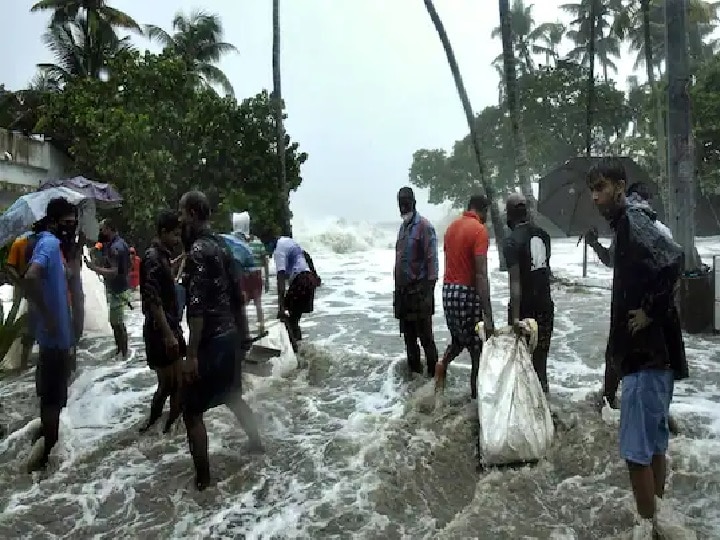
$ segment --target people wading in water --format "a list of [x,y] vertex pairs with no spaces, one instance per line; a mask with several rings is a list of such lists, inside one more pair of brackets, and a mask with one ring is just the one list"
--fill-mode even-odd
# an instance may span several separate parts
[[148,420],[140,429],[141,433],[146,431],[161,417],[166,399],[170,397],[170,411],[164,427],[163,432],[167,433],[181,413],[180,395],[182,372],[181,358],[185,355],[186,346],[180,323],[180,312],[178,307],[171,256],[172,252],[180,243],[180,224],[178,214],[170,210],[164,210],[159,213],[156,223],[157,236],[145,253],[140,264],[139,275],[142,308],[145,319],[143,334],[148,367],[157,373],[158,386],[153,396]]
[[273,258],[276,266],[278,298],[278,318],[285,321],[294,351],[298,351],[298,344],[303,338],[299,323],[303,314],[313,313],[315,292],[321,282],[311,257],[300,245],[291,238],[283,236],[278,238],[273,253]]
[[596,206],[609,222],[615,234],[609,353],[622,380],[620,431],[620,454],[627,464],[637,509],[642,521],[636,533],[650,536],[653,532],[656,513],[655,496],[663,498],[666,478],[666,455],[669,438],[669,408],[673,393],[674,381],[688,377],[688,368],[679,318],[675,303],[674,288],[682,269],[682,249],[658,229],[646,209],[626,202],[626,176],[622,162],[615,158],[606,158],[589,170],[587,182]]
[[424,349],[428,377],[434,377],[438,354],[433,334],[432,317],[434,313],[434,290],[438,275],[438,262],[437,239],[435,230],[428,220],[417,213],[414,193],[410,187],[402,187],[398,193],[398,204],[402,222],[398,233],[394,273],[395,285],[393,304],[395,318],[399,320],[400,331],[403,336],[410,370],[415,373],[423,373],[418,340]]
[[506,199],[506,220],[511,232],[504,242],[503,251],[509,275],[510,303],[508,307],[509,323],[519,329],[519,321],[528,318],[534,319],[538,326],[538,341],[532,355],[533,366],[544,391],[548,395],[547,361],[554,325],[554,304],[551,297],[550,282],[551,269],[550,264],[551,245],[548,233],[530,220],[525,197],[518,193],[513,193]]
[[187,301],[186,306],[189,335],[186,358],[184,363],[183,416],[196,475],[195,481],[197,489],[203,490],[209,486],[210,480],[207,431],[202,417],[205,411],[224,404],[233,412],[250,439],[250,450],[257,451],[262,449],[258,428],[252,411],[242,398],[241,366],[250,344],[247,319],[232,256],[222,238],[210,230],[210,206],[205,194],[191,190],[180,199],[180,217],[182,228],[182,239],[186,252],[183,283],[187,288]]
[[[669,228],[657,219],[657,215],[650,205],[650,192],[642,182],[631,184],[627,191],[626,203],[640,206],[644,208],[662,234],[672,239],[672,233]],[[620,382],[620,376],[615,368],[615,364],[609,356],[610,346],[609,341],[605,353],[605,369],[603,386],[601,394],[610,407],[617,409],[617,392]],[[614,238],[611,242],[610,246],[606,248],[600,244],[597,229],[592,227],[585,235],[585,239],[588,244],[595,252],[602,263],[611,269],[614,263],[615,243]],[[676,434],[680,431],[674,418],[670,415],[668,422],[671,433]],[[598,405],[602,409],[603,403],[601,399]]]
[[67,276],[60,243],[75,238],[77,223],[75,207],[64,198],[49,200],[44,221],[46,229],[38,234],[24,281],[27,296],[32,306],[35,318],[32,325],[40,349],[36,372],[36,391],[40,400],[41,436],[45,438],[43,452],[27,463],[28,472],[44,468],[47,464],[50,453],[58,439],[60,413],[67,403],[69,378],[72,368],[71,351],[75,344]]
[[436,390],[444,387],[447,366],[466,348],[470,354],[472,367],[470,377],[471,395],[472,399],[477,399],[477,378],[483,341],[474,328],[479,321],[484,321],[486,335],[492,335],[494,328],[487,268],[487,255],[489,247],[489,236],[485,224],[489,204],[486,196],[478,195],[471,198],[465,212],[448,227],[444,237],[445,271],[442,293],[443,308],[448,329],[451,336],[451,342],[447,347],[442,359],[435,368]]
[[127,359],[129,351],[128,346],[128,335],[125,323],[125,308],[130,305],[129,278],[131,259],[128,245],[120,236],[115,226],[107,219],[101,223],[99,240],[103,245],[103,258],[106,266],[101,266],[91,261],[86,262],[88,268],[95,272],[104,279],[109,312],[109,322],[113,331],[118,354]]

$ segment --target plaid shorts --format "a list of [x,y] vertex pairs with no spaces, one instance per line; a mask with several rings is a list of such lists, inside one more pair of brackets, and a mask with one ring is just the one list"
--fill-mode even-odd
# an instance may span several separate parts
[[443,308],[448,329],[454,342],[464,348],[480,350],[482,346],[482,341],[475,331],[476,324],[483,320],[483,316],[480,299],[474,288],[463,285],[453,284],[444,284],[442,291]]

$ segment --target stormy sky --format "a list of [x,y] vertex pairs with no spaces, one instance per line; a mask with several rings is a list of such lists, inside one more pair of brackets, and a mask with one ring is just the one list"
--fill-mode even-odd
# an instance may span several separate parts
[[[303,185],[292,198],[293,212],[306,218],[333,215],[355,220],[383,221],[396,218],[395,193],[406,181],[413,151],[419,148],[448,148],[468,130],[442,48],[421,0],[281,0],[283,94],[288,108],[287,130],[310,156],[303,169]],[[113,0],[111,5],[128,13],[142,24],[155,24],[169,29],[174,12],[200,9],[221,14],[227,40],[236,45],[240,53],[226,56],[220,65],[233,84],[239,99],[271,87],[272,7],[271,0],[173,0]],[[501,51],[501,41],[489,38],[499,19],[497,3],[487,0],[435,0],[450,37],[475,111],[497,102],[499,78],[490,63]],[[10,90],[25,87],[36,71],[35,64],[54,60],[40,39],[49,19],[49,14],[30,14],[31,0],[4,0],[0,28],[0,81]],[[564,0],[536,0],[533,12],[536,23],[559,20],[568,23],[568,18],[558,7]],[[425,193],[419,193],[419,207],[428,217],[440,218],[447,210],[427,205]],[[628,56],[615,79],[622,84],[631,70],[632,62]],[[135,38],[139,47],[154,49],[144,38]]]

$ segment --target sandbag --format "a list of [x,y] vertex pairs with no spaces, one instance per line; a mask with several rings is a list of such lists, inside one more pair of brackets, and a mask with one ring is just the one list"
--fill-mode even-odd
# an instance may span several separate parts
[[[22,364],[22,332],[13,342],[4,358],[0,363],[0,370],[5,371],[15,371],[21,368]],[[27,301],[22,298],[15,320],[17,321],[23,314],[27,313]]]
[[[526,320],[522,322],[528,331],[529,339],[517,337],[511,328],[501,329],[485,341],[479,367],[477,379],[478,398],[477,402],[480,427],[479,449],[484,465],[493,466],[536,461],[544,457],[554,438],[554,425],[546,398],[532,364],[530,345],[537,344],[537,323],[533,320]],[[482,325],[478,325],[481,335]]]

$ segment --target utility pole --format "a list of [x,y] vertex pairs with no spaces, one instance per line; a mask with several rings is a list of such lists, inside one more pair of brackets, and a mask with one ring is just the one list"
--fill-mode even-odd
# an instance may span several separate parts
[[671,229],[676,240],[684,249],[685,271],[695,270],[697,263],[694,256],[695,224],[695,186],[692,131],[690,117],[690,100],[689,95],[690,77],[686,23],[687,7],[687,0],[665,0],[667,74],[668,78],[668,139],[669,207],[673,213],[669,216]]
[[[592,154],[592,132],[594,121],[595,93],[595,61],[597,17],[597,0],[591,0],[589,13],[590,25],[589,39],[587,49],[589,64],[588,90],[586,110],[586,156],[588,167],[592,166],[590,162]],[[587,241],[583,235],[583,261],[582,266],[583,278],[587,277],[588,248]]]

